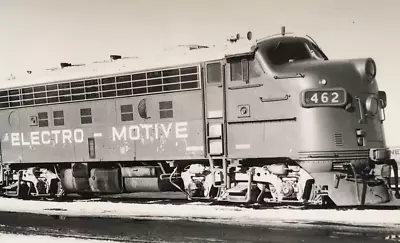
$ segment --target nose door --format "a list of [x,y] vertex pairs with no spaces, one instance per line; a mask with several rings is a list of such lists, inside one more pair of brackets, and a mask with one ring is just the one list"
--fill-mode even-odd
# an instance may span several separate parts
[[205,109],[206,135],[206,147],[207,155],[214,156],[219,156],[223,155],[225,151],[224,146],[224,119],[225,115],[223,74],[223,70],[224,64],[220,61],[216,61],[214,62],[210,62],[205,64],[205,76],[204,89],[205,105]]

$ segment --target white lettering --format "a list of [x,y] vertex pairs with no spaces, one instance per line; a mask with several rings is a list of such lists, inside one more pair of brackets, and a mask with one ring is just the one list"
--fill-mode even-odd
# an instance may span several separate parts
[[166,138],[168,138],[170,130],[171,130],[172,124],[171,122],[170,125],[169,123],[167,130],[164,125],[165,124],[161,124],[161,126]]
[[82,129],[78,129],[74,130],[74,137],[75,143],[82,143],[84,139],[84,133]]
[[126,140],[126,127],[124,127],[121,129],[121,133],[118,134],[118,132],[116,128],[114,127],[112,127],[112,133],[113,141],[116,141],[116,139],[121,140],[123,137],[123,140]]
[[[43,131],[41,134],[41,136],[42,144],[46,144],[47,145],[51,143],[50,134],[50,132],[48,131]],[[48,140],[45,140],[44,135],[47,135],[48,136]]]
[[[112,127],[112,141],[128,140],[149,140],[153,141],[159,139],[161,135],[165,138],[172,136],[177,139],[188,138],[188,122],[178,122],[176,123],[168,123],[162,124],[158,123],[154,124],[140,124],[128,126],[116,127]],[[40,131],[33,131],[29,133],[12,133],[3,135],[3,142],[7,141],[6,137],[9,136],[12,146],[17,146],[24,145],[22,146],[41,145],[45,145],[63,143],[61,144],[71,143],[83,143],[85,136],[83,129],[76,129],[72,130],[66,129],[64,130]],[[97,137],[101,137],[102,133],[97,133]]]
[[[140,131],[138,126],[137,125],[133,125],[129,127],[129,136],[131,140],[139,140],[140,136]],[[136,131],[136,134],[134,134],[134,131]]]
[[[62,142],[65,143],[67,139],[70,142],[68,143],[72,143],[72,132],[69,130],[62,130],[62,138],[63,136]],[[75,132],[74,133],[75,135]]]
[[20,134],[18,133],[11,133],[11,142],[12,146],[19,146],[20,144],[19,139],[20,141]]
[[21,143],[24,147],[24,145],[29,146],[30,144],[30,142],[25,142],[24,139],[24,135],[22,132],[20,136],[21,140]]
[[145,129],[146,129],[146,139],[149,139],[150,137],[150,130],[148,129],[152,128],[152,125],[150,124],[141,124],[140,126]]
[[40,145],[39,136],[39,132],[37,131],[33,132],[31,132],[31,144],[34,145]]
[[179,122],[175,124],[177,126],[175,127],[176,133],[176,138],[186,138],[188,137],[187,130],[187,122]]
[[59,130],[54,130],[50,132],[54,135],[54,140],[57,145],[58,141],[58,135],[62,132]]
[[158,139],[159,133],[158,135],[159,131],[158,133],[158,128],[159,124],[155,124],[154,126],[155,134],[155,139]]

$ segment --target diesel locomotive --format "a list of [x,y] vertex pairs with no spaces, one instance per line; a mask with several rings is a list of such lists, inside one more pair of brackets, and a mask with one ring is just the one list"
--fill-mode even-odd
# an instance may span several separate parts
[[[329,203],[339,206],[382,205],[399,197],[397,166],[386,146],[383,125],[387,103],[386,93],[378,89],[376,77],[376,64],[372,58],[341,60],[330,60],[311,37],[285,33],[284,27],[280,34],[253,41],[250,31],[244,39],[239,35],[229,38],[225,46],[186,45],[152,56],[126,58],[118,55],[111,55],[110,60],[83,65],[61,63],[61,67],[39,72],[29,72],[20,76],[13,76],[0,83],[1,188],[3,195],[23,198],[38,197],[61,197],[72,192],[83,195],[181,191],[191,200],[204,199],[242,203],[292,203],[322,205]],[[394,172],[394,185],[387,177]]]

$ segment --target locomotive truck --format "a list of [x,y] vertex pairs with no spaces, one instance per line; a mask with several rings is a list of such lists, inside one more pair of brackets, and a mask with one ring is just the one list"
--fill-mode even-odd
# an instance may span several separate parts
[[[226,46],[188,45],[153,56],[124,58],[118,55],[111,55],[109,61],[80,65],[61,63],[62,67],[8,78],[0,84],[1,184],[3,195],[22,198],[38,197],[61,197],[73,192],[84,195],[180,191],[186,194],[188,199],[204,199],[242,203],[291,203],[323,205],[330,202],[338,206],[373,205],[384,204],[399,197],[397,166],[386,146],[383,125],[387,103],[386,93],[378,89],[376,77],[376,62],[371,58],[330,61],[312,37],[285,33],[284,27],[281,33],[258,40],[252,40],[250,31],[245,39],[238,35],[229,39]],[[386,177],[394,172],[394,191]]]

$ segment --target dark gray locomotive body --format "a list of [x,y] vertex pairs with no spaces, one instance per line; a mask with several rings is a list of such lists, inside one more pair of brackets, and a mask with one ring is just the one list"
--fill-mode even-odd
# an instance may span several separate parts
[[254,43],[239,41],[222,49],[192,46],[182,53],[174,52],[148,59],[122,59],[114,57],[111,62],[84,67],[67,66],[38,77],[30,74],[25,78],[3,84],[0,91],[0,132],[3,136],[1,144],[3,190],[7,195],[26,196],[58,196],[68,193],[105,193],[181,191],[189,197],[250,203],[283,202],[287,201],[310,204],[322,204],[330,200],[337,205],[383,204],[393,199],[385,171],[395,170],[397,195],[397,167],[385,143],[383,125],[386,94],[377,87],[375,62],[371,58],[352,60],[329,60],[311,38],[286,35],[264,38]]

